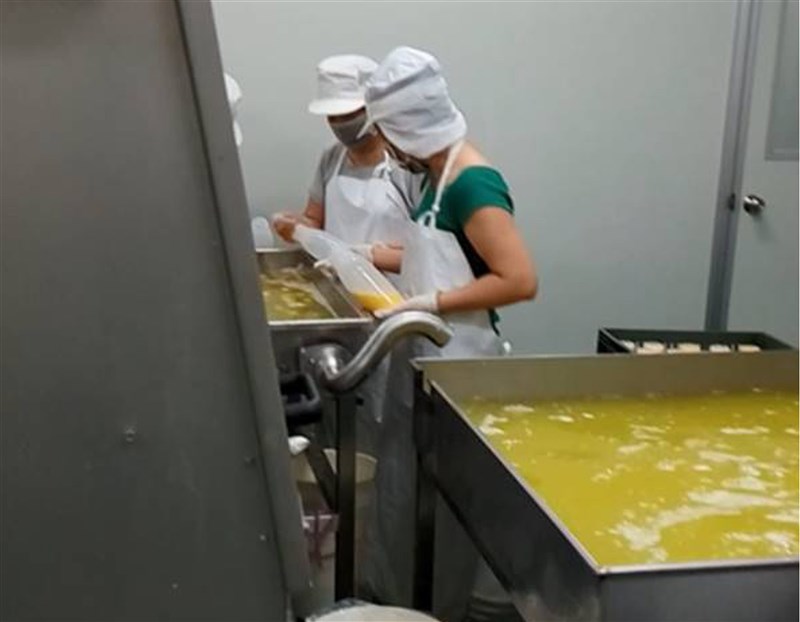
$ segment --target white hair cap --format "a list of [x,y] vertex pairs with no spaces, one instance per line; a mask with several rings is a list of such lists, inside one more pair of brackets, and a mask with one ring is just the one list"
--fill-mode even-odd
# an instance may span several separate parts
[[376,123],[389,141],[405,153],[420,158],[426,158],[445,149],[465,137],[467,130],[466,120],[451,99],[439,64],[435,57],[425,52],[408,47],[398,47],[389,54],[367,82],[365,96],[368,115],[371,122]]
[[236,145],[241,146],[243,139],[242,131],[237,119],[238,106],[242,98],[242,92],[240,86],[234,78],[228,74],[224,72],[224,79],[227,97],[233,122],[233,128]]
[[330,116],[349,114],[365,106],[364,97],[365,82],[378,66],[375,61],[365,56],[349,54],[329,57],[320,62],[317,68],[317,97],[308,105],[308,110],[313,114]]

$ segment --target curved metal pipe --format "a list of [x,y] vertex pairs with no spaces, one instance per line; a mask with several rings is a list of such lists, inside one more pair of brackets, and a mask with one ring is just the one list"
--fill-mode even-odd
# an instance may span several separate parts
[[424,336],[440,347],[446,345],[453,336],[452,328],[440,317],[426,312],[416,311],[406,311],[391,317],[380,324],[363,346],[343,368],[341,358],[336,356],[324,356],[317,359],[323,379],[328,389],[336,393],[343,393],[353,389],[363,382],[368,375],[400,339],[412,335]]

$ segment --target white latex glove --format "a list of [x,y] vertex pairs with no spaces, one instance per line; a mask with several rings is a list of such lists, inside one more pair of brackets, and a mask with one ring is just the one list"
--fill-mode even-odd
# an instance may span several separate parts
[[367,259],[370,263],[374,263],[373,254],[373,244],[355,244],[350,246],[351,250],[356,253]]
[[404,301],[390,308],[376,311],[374,314],[379,319],[390,317],[401,312],[415,310],[433,313],[438,313],[438,292],[431,292],[427,294],[415,296]]

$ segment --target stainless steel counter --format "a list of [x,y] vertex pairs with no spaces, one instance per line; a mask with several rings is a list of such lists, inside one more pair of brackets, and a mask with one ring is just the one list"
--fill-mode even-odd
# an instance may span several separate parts
[[[358,417],[359,399],[352,390],[336,395],[323,383],[319,383],[323,412],[322,419],[308,430],[312,443],[306,451],[312,468],[323,489],[328,505],[338,513],[339,521],[336,538],[336,582],[335,592],[337,600],[354,596],[355,562],[355,467],[356,450],[370,452],[372,443],[370,432],[364,425],[364,417]],[[361,310],[339,282],[314,269],[311,257],[302,250],[284,249],[266,249],[257,252],[260,273],[270,275],[284,268],[296,268],[315,287],[335,316],[328,319],[298,320],[268,320],[276,365],[283,375],[303,371],[315,376],[313,357],[304,361],[303,351],[314,346],[333,346],[344,362],[357,353],[374,331],[376,323],[371,315]],[[336,451],[336,476],[322,452],[322,447],[333,447]]]
[[448,504],[512,596],[515,605],[526,620],[629,620],[633,621],[716,620],[796,620],[798,616],[798,558],[613,567],[599,566],[529,485],[494,450],[457,407],[458,400],[478,397],[507,400],[547,399],[597,395],[640,395],[649,391],[680,395],[757,387],[798,391],[798,354],[794,352],[765,352],[756,354],[698,354],[637,357],[622,355],[485,359],[458,361],[435,359],[419,361],[415,399],[415,435],[420,463],[417,546],[416,607],[430,609],[432,590],[433,523],[437,490]]
[[356,352],[364,343],[374,328],[375,322],[372,316],[360,310],[338,282],[328,278],[318,271],[313,269],[310,257],[303,250],[285,249],[267,249],[258,251],[258,261],[261,272],[267,274],[278,269],[300,267],[302,272],[318,290],[337,317],[329,319],[301,320],[282,321],[276,320],[268,320],[272,336],[275,359],[279,370],[283,373],[298,371],[300,366],[298,355],[301,347],[323,343],[337,343],[347,349],[351,354]]

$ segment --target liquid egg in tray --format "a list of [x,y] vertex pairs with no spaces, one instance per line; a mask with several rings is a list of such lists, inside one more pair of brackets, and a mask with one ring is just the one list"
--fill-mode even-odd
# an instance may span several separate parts
[[[523,356],[457,360],[417,359],[416,436],[423,481],[421,507],[429,507],[431,483],[470,535],[526,620],[658,621],[705,620],[759,622],[798,619],[798,358],[794,350],[718,354],[667,354],[655,356]],[[421,569],[430,567],[432,554],[423,546],[435,526],[427,514],[419,514]]]
[[300,267],[286,267],[273,270],[269,273],[260,275],[261,290],[267,315],[270,321],[316,320],[331,319],[336,317],[333,311],[307,274],[308,269]]
[[798,552],[798,402],[796,393],[758,390],[690,396],[651,395],[630,397],[509,402],[470,400],[458,404],[489,442],[541,497],[600,565],[618,565],[795,556]]

